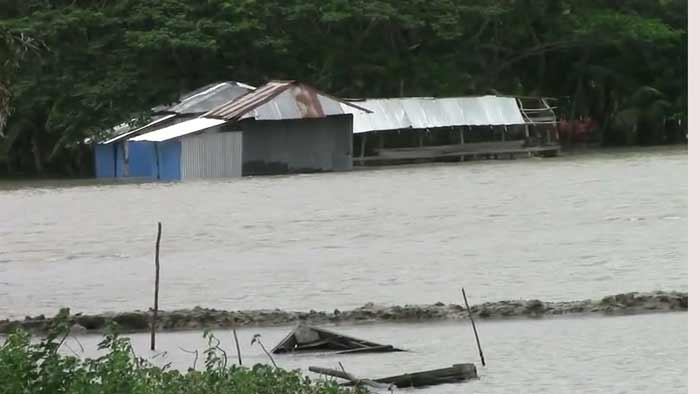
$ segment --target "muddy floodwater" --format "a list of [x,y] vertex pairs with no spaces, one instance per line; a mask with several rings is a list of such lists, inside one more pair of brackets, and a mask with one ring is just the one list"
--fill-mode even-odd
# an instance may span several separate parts
[[59,306],[70,306],[73,311],[94,312],[146,309],[152,300],[153,252],[157,221],[163,222],[161,309],[189,308],[197,305],[227,309],[281,308],[287,310],[315,310],[351,309],[369,302],[393,304],[460,303],[459,287],[466,286],[475,303],[513,299],[570,300],[596,298],[628,291],[687,290],[687,149],[681,148],[612,151],[542,159],[406,166],[338,173],[175,183],[99,183],[95,181],[0,183],[0,319],[40,313],[53,314]]
[[[270,308],[306,311],[356,308],[368,302],[393,305],[461,302],[460,287],[466,286],[473,303],[511,299],[578,300],[632,291],[687,291],[687,150],[681,148],[606,151],[544,159],[407,166],[337,173],[174,183],[107,183],[94,181],[0,182],[0,319],[52,313],[64,305],[76,312],[147,310],[152,300],[153,256],[156,222],[163,223],[160,309],[169,310],[202,306],[231,310]],[[525,392],[556,393],[687,393],[687,312],[618,317],[589,317],[479,322],[488,367],[479,369],[481,380],[420,390],[426,393],[502,393]],[[278,363],[284,367],[305,369],[310,365],[336,367],[338,361],[358,376],[376,377],[443,367],[456,363],[478,360],[473,338],[464,321],[349,325],[336,328],[344,333],[412,350],[404,353],[333,356],[279,356]],[[152,361],[185,369],[193,357],[179,349],[204,348],[200,330],[160,334],[159,348],[168,352]],[[248,346],[254,332],[271,348],[291,327],[241,328],[245,363],[267,362],[260,349]],[[133,334],[136,351],[149,358],[146,334]],[[94,355],[99,336],[89,335],[80,338],[87,355]],[[232,352],[231,332],[216,332]]]
[[[430,394],[487,393],[540,393],[549,394],[572,393],[652,393],[679,394],[688,392],[687,379],[687,312],[633,316],[480,322],[478,326],[487,366],[481,368],[471,329],[465,322],[406,324],[378,324],[335,326],[325,326],[342,333],[407,349],[409,352],[347,355],[279,355],[274,358],[279,366],[306,370],[310,365],[337,369],[339,360],[346,370],[360,376],[374,378],[449,366],[455,363],[476,362],[480,380],[414,390],[404,389],[398,391]],[[162,354],[150,360],[158,366],[170,362],[175,367],[184,369],[193,366],[194,356],[180,349],[201,352],[197,366],[202,367],[204,359],[201,353],[207,346],[201,331],[162,334],[158,336],[158,353],[149,352],[149,334],[131,335],[136,353],[147,358]],[[263,342],[269,350],[290,331],[291,327],[240,329],[238,335],[242,345],[242,357],[245,364],[270,363],[259,347],[249,346],[252,335],[261,333]],[[231,331],[214,331],[231,358],[236,359]],[[87,355],[94,356],[99,336],[84,336],[79,339]],[[80,348],[72,339],[67,344],[78,353]]]

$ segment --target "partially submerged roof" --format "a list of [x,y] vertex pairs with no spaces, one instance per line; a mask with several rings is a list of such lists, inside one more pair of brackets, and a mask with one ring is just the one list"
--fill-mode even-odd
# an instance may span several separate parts
[[379,352],[383,352],[404,351],[401,349],[395,348],[391,345],[384,345],[344,335],[316,327],[308,326],[304,324],[300,324],[291,332],[278,344],[272,349],[272,353],[281,353],[307,351],[334,351],[338,353]]
[[552,98],[528,97],[519,97],[517,100],[521,111],[526,122],[534,124],[556,124],[557,120],[555,111],[556,107],[550,105],[549,100],[556,100]]
[[205,114],[205,116],[235,121],[250,118],[258,120],[272,120],[318,118],[335,115],[341,115],[346,113],[342,105],[348,106],[361,113],[366,113],[370,111],[362,107],[339,99],[319,91],[307,85],[294,81],[272,81],[247,94],[230,101]]
[[127,139],[132,136],[136,135],[140,132],[146,129],[154,126],[170,119],[176,116],[175,114],[170,114],[168,115],[155,117],[151,122],[145,125],[126,132],[121,133],[116,136],[104,141],[98,143],[103,144],[108,144],[116,142]]
[[369,99],[353,102],[372,111],[371,113],[360,112],[356,108],[343,104],[344,112],[354,114],[353,125],[353,133],[361,133],[375,131],[411,129],[425,129],[455,126],[477,126],[526,124],[515,97],[490,96],[479,97],[454,97],[444,98],[422,97],[378,99]]
[[99,143],[102,144],[108,144],[121,141],[140,134],[146,131],[146,129],[171,118],[178,116],[186,118],[196,116],[218,107],[223,104],[248,93],[256,89],[254,87],[241,82],[231,81],[213,83],[192,91],[181,96],[180,100],[175,104],[170,106],[164,105],[152,108],[151,112],[156,114],[150,123],[144,126],[136,128],[132,128],[126,123],[113,128],[112,137]]
[[129,139],[129,141],[144,141],[161,142],[186,135],[194,133],[213,127],[223,124],[226,121],[217,119],[199,117],[160,129]]
[[211,84],[191,92],[182,98],[179,103],[163,110],[163,112],[183,114],[201,114],[216,108],[229,101],[255,90],[255,87],[238,82],[232,81],[230,82],[222,82]]

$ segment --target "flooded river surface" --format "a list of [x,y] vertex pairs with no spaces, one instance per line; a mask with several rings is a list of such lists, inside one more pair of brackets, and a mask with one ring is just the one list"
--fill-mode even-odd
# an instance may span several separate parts
[[[280,367],[300,369],[314,378],[319,376],[306,372],[310,365],[339,369],[339,360],[346,370],[361,377],[377,378],[450,366],[455,363],[472,362],[476,363],[480,379],[463,383],[443,385],[414,390],[404,389],[398,391],[430,394],[487,393],[491,394],[532,393],[556,394],[567,393],[652,393],[679,394],[688,392],[687,312],[635,316],[479,322],[479,331],[487,366],[481,367],[472,332],[466,322],[411,324],[373,324],[331,327],[335,331],[383,343],[389,343],[410,351],[395,353],[345,355],[277,355],[274,360]],[[159,366],[171,362],[173,367],[184,369],[193,365],[194,356],[183,351],[200,351],[197,367],[203,367],[204,358],[201,354],[207,345],[200,332],[179,332],[158,335],[158,353],[148,352],[149,334],[132,334],[132,343],[136,352]],[[242,329],[238,331],[244,365],[270,362],[258,346],[250,346],[251,337],[258,332],[268,350],[285,336],[292,327]],[[213,331],[232,360],[236,360],[231,331]],[[94,356],[99,336],[80,337],[86,355]],[[69,346],[79,353],[79,345],[69,340]],[[164,351],[160,357],[150,358]]]
[[[339,173],[176,183],[107,184],[94,181],[0,183],[0,319],[41,313],[52,314],[63,305],[82,312],[120,311],[149,308],[152,298],[153,256],[156,222],[162,221],[164,228],[161,249],[161,308],[168,310],[199,305],[227,309],[277,308],[296,310],[352,309],[368,302],[391,304],[461,302],[460,287],[465,285],[473,302],[536,298],[557,301],[600,297],[628,291],[687,290],[687,149],[672,148],[629,151],[611,151],[544,159],[408,166]],[[428,388],[420,393],[501,393],[524,392],[559,393],[687,393],[687,312],[619,317],[595,317],[479,322],[487,364],[478,381]],[[279,356],[280,366],[305,370],[310,365],[335,367],[340,360],[346,369],[360,376],[375,377],[449,366],[454,363],[479,360],[472,335],[464,321],[420,324],[358,324],[336,328],[343,333],[412,350],[404,353],[333,356]],[[168,354],[152,361],[184,368],[191,364],[193,356],[178,349],[204,348],[201,331],[159,334],[159,348]],[[253,333],[261,333],[268,348],[284,337],[290,327],[240,329],[245,363],[267,362],[260,349],[248,346]],[[138,353],[148,357],[146,334],[132,335]],[[99,337],[90,335],[80,338],[88,355],[93,354]],[[227,349],[233,349],[230,332],[216,331]]]
[[460,303],[460,287],[465,285],[474,303],[525,298],[560,300],[595,298],[626,291],[687,290],[687,149],[681,148],[602,152],[545,159],[405,166],[337,173],[174,183],[100,183],[96,181],[0,183],[0,318],[55,312],[59,307],[70,306],[73,311],[93,312],[147,309],[152,299],[153,262],[156,222],[163,222],[161,253],[161,309],[199,306],[231,309],[274,308],[297,310],[351,309],[368,302],[393,304],[447,302]]

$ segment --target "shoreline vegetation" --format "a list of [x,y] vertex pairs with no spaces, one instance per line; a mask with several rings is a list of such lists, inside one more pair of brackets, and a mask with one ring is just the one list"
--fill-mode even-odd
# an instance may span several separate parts
[[[312,310],[305,312],[270,309],[230,311],[198,307],[169,311],[159,310],[157,331],[168,331],[290,325],[299,322],[317,324],[380,322],[402,322],[460,320],[469,318],[467,311],[462,305],[438,303],[427,305],[386,306],[369,303],[351,310],[318,311]],[[523,318],[546,318],[562,316],[602,315],[609,316],[677,311],[688,311],[688,293],[675,291],[655,291],[651,292],[634,292],[612,295],[596,300],[563,301],[551,302],[536,300],[512,300],[484,303],[470,306],[474,319],[491,320]],[[100,332],[115,323],[121,332],[146,332],[150,329],[151,311],[132,311],[95,314],[76,313],[66,317],[74,333],[89,333]],[[54,319],[40,315],[34,317],[28,316],[23,320],[0,320],[0,334],[7,334],[18,329],[38,333],[50,332]]]
[[67,309],[62,309],[47,328],[47,335],[38,342],[33,341],[30,333],[20,329],[10,334],[0,344],[0,380],[2,393],[98,393],[169,394],[173,393],[206,394],[238,393],[243,394],[271,393],[286,394],[322,394],[367,393],[363,387],[342,388],[337,383],[328,379],[312,380],[303,376],[300,370],[286,370],[268,365],[258,364],[250,366],[237,365],[220,345],[220,341],[213,334],[205,332],[203,338],[209,345],[202,355],[204,367],[197,368],[197,357],[193,367],[183,372],[173,368],[168,364],[159,367],[147,359],[136,355],[128,338],[118,335],[119,328],[114,322],[105,327],[104,337],[97,347],[106,354],[96,358],[86,358],[60,351],[67,337],[71,334],[70,320]]

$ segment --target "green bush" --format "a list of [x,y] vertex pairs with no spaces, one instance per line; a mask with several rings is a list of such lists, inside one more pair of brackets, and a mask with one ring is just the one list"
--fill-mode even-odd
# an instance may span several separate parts
[[32,343],[30,334],[22,330],[16,330],[8,336],[0,348],[0,394],[68,393],[83,394],[215,394],[326,394],[357,392],[357,389],[351,390],[339,387],[335,382],[327,381],[313,382],[303,377],[298,370],[290,371],[259,364],[249,368],[229,365],[227,355],[219,346],[219,342],[212,334],[204,333],[210,347],[204,351],[204,369],[198,370],[191,368],[185,372],[172,369],[167,365],[161,368],[135,355],[128,338],[121,337],[116,333],[115,326],[110,326],[99,348],[106,351],[104,355],[93,359],[76,357],[62,354],[59,350],[69,333],[66,311],[62,311],[54,321],[48,335],[40,341]]

